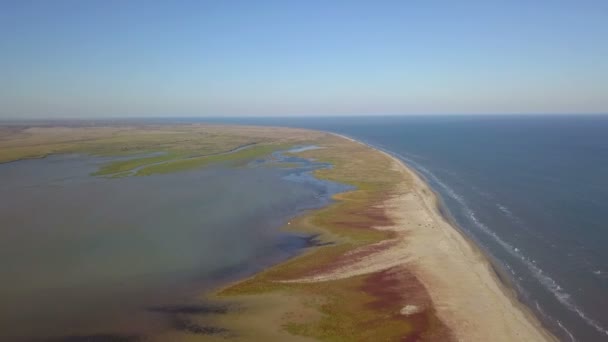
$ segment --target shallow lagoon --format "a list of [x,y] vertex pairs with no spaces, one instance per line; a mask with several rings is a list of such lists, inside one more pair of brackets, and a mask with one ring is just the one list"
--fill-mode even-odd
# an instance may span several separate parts
[[[3,302],[0,312],[0,337],[56,337],[106,334],[115,335],[145,334],[170,327],[162,310],[149,309],[189,303],[202,291],[226,281],[249,274],[296,254],[310,243],[309,237],[283,233],[278,229],[299,212],[327,204],[332,194],[346,190],[344,185],[316,180],[308,171],[328,165],[274,153],[272,163],[257,161],[244,168],[212,167],[188,172],[142,177],[104,178],[89,175],[111,159],[78,155],[58,155],[40,159],[0,164],[0,264],[0,290]],[[294,168],[279,168],[281,162],[300,165]]]

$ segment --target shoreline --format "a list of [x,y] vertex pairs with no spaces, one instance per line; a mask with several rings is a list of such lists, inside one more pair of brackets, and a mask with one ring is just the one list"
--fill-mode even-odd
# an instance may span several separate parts
[[385,150],[355,139],[345,136],[339,134],[331,133],[341,137],[361,144],[367,147],[382,153],[386,155],[392,159],[396,159],[400,163],[411,173],[415,175],[426,187],[434,195],[438,214],[450,225],[459,232],[466,241],[469,244],[486,258],[489,265],[488,265],[494,273],[498,280],[505,288],[505,290],[514,295],[516,301],[523,305],[524,309],[537,319],[536,315],[532,311],[524,302],[520,301],[516,291],[512,286],[514,286],[506,273],[503,275],[504,270],[501,269],[500,265],[495,264],[494,258],[477,245],[477,244],[472,238],[471,239],[451,215],[440,194],[430,186],[429,180],[421,173],[413,167],[408,165],[408,163],[393,155],[391,151]]
[[[441,198],[437,194],[417,171],[392,154],[360,141],[337,133],[327,132],[333,135],[367,147],[388,157],[406,174],[413,179],[412,191],[434,223],[440,228],[440,232],[444,237],[437,236],[439,243],[449,241],[457,247],[457,253],[451,253],[451,261],[455,257],[465,258],[464,262],[473,267],[469,271],[471,276],[481,281],[482,286],[477,289],[492,292],[493,302],[500,306],[492,306],[490,311],[482,310],[478,307],[466,314],[463,306],[454,307],[454,301],[463,301],[462,298],[448,298],[453,284],[441,284],[441,278],[450,278],[445,275],[446,269],[441,269],[425,267],[424,261],[410,261],[406,263],[424,285],[432,299],[436,311],[458,340],[535,340],[557,341],[556,337],[547,329],[526,304],[519,300],[516,292],[501,278],[491,260],[458,226],[455,222],[443,213]],[[389,208],[389,215],[399,217],[403,208],[397,206]],[[407,233],[408,244],[416,244],[416,233],[409,229]],[[491,311],[500,311],[501,321],[489,318]],[[433,251],[424,251],[432,255],[417,255],[418,259],[423,258],[432,258]],[[408,195],[404,193],[397,196],[402,198]],[[479,302],[469,306],[478,306]],[[416,258],[416,253],[409,252]]]
[[[526,340],[555,340],[499,278],[487,256],[461,231],[441,205],[441,199],[416,171],[387,151],[339,134],[314,130],[273,127],[212,126],[156,127],[152,134],[145,126],[134,139],[129,129],[125,144],[134,151],[146,152],[150,141],[163,140],[168,151],[207,153],[222,149],[227,141],[242,146],[262,139],[274,147],[314,144],[325,148],[300,151],[302,158],[328,163],[331,167],[314,170],[312,176],[317,179],[351,185],[352,190],[333,195],[330,205],[299,213],[280,229],[288,232],[314,236],[320,245],[246,275],[238,276],[184,300],[194,306],[217,304],[224,308],[221,313],[200,315],[196,312],[179,312],[177,327],[170,324],[149,336],[151,340],[189,340],[202,333],[210,342],[231,336],[238,340],[298,341],[315,340],[416,340],[442,341],[461,340],[499,341]],[[19,144],[8,141],[18,149],[6,155],[13,158],[37,152],[46,153],[42,159],[58,151],[68,153],[99,152],[120,154],[113,130],[102,129],[99,134],[101,140],[84,147],[71,141],[83,135],[80,130],[56,142],[52,150],[43,144],[40,150],[19,150]],[[35,131],[31,140],[51,139],[63,129],[55,128],[49,132]],[[246,154],[239,158],[258,158],[258,154]],[[195,164],[188,167],[202,167],[208,164]],[[170,172],[182,170],[174,167]]]

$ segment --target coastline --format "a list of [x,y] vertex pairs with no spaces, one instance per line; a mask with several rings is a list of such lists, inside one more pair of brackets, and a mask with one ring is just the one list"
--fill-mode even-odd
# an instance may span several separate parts
[[[258,153],[238,155],[240,161],[263,157],[283,146],[316,145],[324,148],[292,152],[299,157],[333,165],[312,172],[315,178],[348,185],[352,190],[333,195],[330,205],[305,212],[290,220],[282,229],[314,237],[316,245],[291,258],[197,295],[187,302],[196,308],[217,305],[223,310],[199,314],[199,310],[179,312],[171,315],[176,321],[152,336],[151,340],[190,340],[203,333],[205,340],[223,340],[228,336],[237,340],[299,341],[310,340],[366,341],[371,340],[426,340],[431,341],[476,340],[508,341],[517,340],[556,340],[505,284],[501,282],[487,257],[441,210],[440,198],[416,172],[390,153],[351,138],[330,132],[274,127],[193,125],[127,129],[145,137],[137,138],[130,135],[122,138],[129,142],[116,145],[114,131],[101,130],[99,141],[83,146],[80,139],[83,132],[77,129],[56,142],[53,148],[43,145],[37,149],[23,150],[20,135],[4,143],[15,148],[7,150],[7,155],[14,158],[60,151],[72,153],[122,154],[125,145],[131,153],[148,153],[150,141],[163,140],[166,145],[162,151],[179,153],[180,156],[207,154],[225,150],[226,141],[238,147],[263,140],[269,147]],[[33,141],[41,141],[63,129],[50,127],[51,132],[32,130],[39,133],[27,137]],[[150,160],[141,157],[128,167],[150,166]],[[189,168],[203,167],[219,160],[204,159],[205,163],[187,164]],[[174,172],[183,169],[174,167],[167,171]]]
[[[511,341],[515,340],[538,341],[557,341],[556,337],[549,332],[527,306],[518,299],[516,293],[501,280],[487,256],[459,228],[449,221],[441,211],[439,197],[415,170],[406,165],[403,161],[389,153],[352,138],[336,133],[330,133],[336,136],[364,146],[382,154],[391,159],[399,170],[414,180],[410,191],[403,189],[387,203],[388,214],[396,219],[396,229],[402,233],[403,243],[389,249],[408,254],[408,258],[404,262],[424,285],[433,302],[437,314],[453,333],[457,340],[476,340]],[[367,271],[375,264],[368,260],[365,265],[355,265],[347,269],[342,269],[343,277]],[[418,223],[418,228],[413,228],[412,216],[402,212],[415,210],[416,202],[420,205],[418,219],[427,224]],[[390,253],[386,251],[378,258],[386,258]],[[322,276],[316,276],[315,280],[321,280]],[[392,263],[383,267],[393,267]]]

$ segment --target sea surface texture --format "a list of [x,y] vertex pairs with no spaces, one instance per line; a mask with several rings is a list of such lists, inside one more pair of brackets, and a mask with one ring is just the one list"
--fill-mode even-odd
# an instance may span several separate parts
[[520,297],[559,338],[565,341],[608,341],[608,164],[608,116],[573,115],[503,116],[462,116],[367,117],[345,118],[239,119],[220,119],[225,122],[301,127],[337,132],[354,138],[390,152],[417,170],[440,195],[448,216],[489,255],[502,278],[517,290]]

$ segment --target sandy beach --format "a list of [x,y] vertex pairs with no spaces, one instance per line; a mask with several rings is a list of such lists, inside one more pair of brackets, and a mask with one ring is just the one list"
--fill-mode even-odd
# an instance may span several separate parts
[[[319,282],[347,278],[402,266],[414,273],[424,286],[440,319],[447,325],[456,339],[463,341],[552,341],[556,340],[540,323],[537,319],[496,276],[489,262],[479,249],[441,215],[436,195],[418,175],[398,159],[385,152],[376,150],[392,160],[392,167],[404,176],[401,183],[384,205],[384,209],[394,222],[391,226],[374,228],[395,231],[395,238],[352,251],[353,256],[360,255],[364,257],[353,257],[353,261],[336,268],[305,278],[290,280],[290,282]],[[402,313],[406,315],[422,309],[414,302],[403,307]],[[364,144],[344,136],[339,136],[359,144]]]
[[[549,341],[555,339],[498,278],[485,255],[441,214],[437,197],[422,178],[398,159],[387,153],[350,138],[326,132],[262,127],[193,126],[140,127],[125,131],[129,143],[120,146],[135,149],[150,145],[150,141],[162,140],[174,151],[182,151],[179,158],[163,160],[167,154],[106,164],[99,169],[127,174],[123,177],[137,177],[140,173],[131,171],[168,166],[161,173],[203,168],[207,164],[227,162],[226,156],[236,156],[242,162],[259,158],[276,161],[269,153],[292,146],[319,146],[324,148],[302,148],[293,152],[302,158],[329,163],[334,167],[317,169],[313,174],[316,178],[352,185],[351,190],[335,193],[330,204],[292,218],[284,229],[316,237],[318,244],[287,260],[188,301],[188,308],[201,308],[210,303],[222,308],[218,314],[198,314],[198,310],[164,314],[166,326],[154,330],[143,323],[140,331],[123,330],[122,326],[98,331],[97,320],[92,320],[91,327],[74,330],[68,317],[69,328],[62,327],[53,335],[66,332],[88,336],[99,331],[145,336],[151,340],[192,340],[197,338],[221,341],[228,337],[243,341],[259,340],[272,341],[326,340],[335,341],[450,341]],[[19,131],[4,143],[12,146],[4,156],[14,160],[43,156],[52,153],[81,152],[82,128],[55,128]],[[114,141],[121,130],[103,127],[94,130],[101,140],[90,146],[90,150],[117,153]],[[55,142],[38,145],[29,143],[46,140]],[[44,337],[49,332],[41,330],[37,333]],[[20,149],[32,145],[37,148]]]

